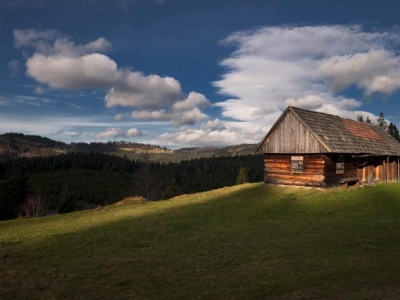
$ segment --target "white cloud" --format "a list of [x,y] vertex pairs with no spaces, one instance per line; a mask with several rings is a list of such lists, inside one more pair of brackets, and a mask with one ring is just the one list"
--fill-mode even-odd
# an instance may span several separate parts
[[253,124],[246,122],[223,122],[218,119],[215,119],[202,125],[200,129],[194,129],[182,128],[174,133],[164,133],[159,136],[160,141],[172,146],[225,146],[244,143],[253,143],[260,140],[265,134],[267,128],[260,126],[254,126]]
[[99,89],[108,91],[104,99],[107,108],[118,106],[128,108],[134,108],[133,117],[139,119],[156,119],[169,120],[172,125],[192,125],[209,117],[200,111],[198,107],[208,107],[212,105],[204,95],[192,91],[187,97],[183,92],[179,81],[171,77],[162,77],[154,74],[146,75],[138,71],[119,68],[116,62],[107,56],[97,52],[104,52],[111,48],[111,44],[104,38],[100,38],[95,41],[82,45],[77,45],[58,32],[50,30],[42,31],[29,30],[14,30],[15,47],[19,48],[24,47],[31,47],[36,50],[27,60],[26,64],[27,70],[26,74],[41,83],[53,88],[70,90],[79,89]]
[[172,116],[169,114],[163,109],[164,110],[154,111],[145,110],[141,111],[133,111],[131,116],[135,119],[142,119],[146,120],[146,119],[165,120],[169,120]]
[[193,126],[198,122],[207,119],[208,115],[204,114],[197,106],[209,107],[212,104],[205,97],[204,95],[195,92],[191,92],[186,99],[178,102],[171,106],[166,105],[164,109],[151,111],[152,110],[141,110],[132,112],[132,117],[135,119],[145,119],[149,120],[153,119],[160,120],[169,120],[171,125],[189,125]]
[[95,137],[96,139],[111,138],[116,138],[120,137],[127,138],[131,138],[145,135],[136,128],[133,128],[129,129],[125,132],[119,128],[109,128],[105,130],[97,133],[96,132]]
[[13,61],[9,61],[8,66],[10,70],[10,76],[13,77],[17,75],[19,70],[19,61],[17,60],[11,60]]
[[259,28],[255,30],[235,33],[224,40],[223,44],[234,45],[237,50],[221,62],[224,72],[220,79],[214,83],[220,94],[231,97],[214,105],[222,108],[222,115],[231,118],[257,126],[271,126],[276,120],[287,105],[292,105],[324,112],[355,117],[363,111],[353,111],[362,106],[362,102],[345,96],[342,91],[354,84],[367,95],[376,92],[390,94],[400,88],[400,57],[392,50],[391,45],[400,42],[400,33],[395,31],[381,32],[364,32],[360,26],[310,26],[298,27],[283,26]]
[[201,110],[196,107],[190,110],[174,112],[172,116],[170,121],[172,125],[193,125],[198,122],[204,120],[208,118],[208,116],[200,111]]
[[288,106],[293,106],[302,107],[308,109],[314,109],[321,106],[325,101],[324,99],[318,96],[312,95],[301,98],[296,98],[298,99],[290,98],[285,100],[285,104]]
[[[236,132],[233,130],[220,130],[210,131],[199,129],[198,130],[192,129],[186,129],[173,133],[165,133],[159,136],[159,140],[169,145],[192,146],[225,146],[244,143],[254,143],[254,139],[250,136],[247,135],[242,132]],[[257,136],[261,139],[262,135]]]
[[115,106],[136,107],[158,109],[171,104],[183,98],[180,83],[172,77],[165,77],[163,78],[157,75],[144,76],[141,72],[122,72],[121,76],[108,93],[105,99],[106,106],[109,107]]
[[54,30],[46,30],[40,31],[32,29],[27,29],[23,30],[17,29],[14,32],[14,46],[17,48],[30,47],[34,48],[36,52],[41,53],[47,56],[54,55],[59,55],[75,57],[96,52],[106,52],[112,48],[112,44],[103,37],[83,45],[76,45],[67,37]]
[[208,115],[204,114],[198,108],[194,108],[190,110],[166,112],[166,110],[152,111],[136,111],[132,112],[132,117],[135,119],[142,119],[149,120],[153,119],[158,120],[169,120],[171,125],[193,125],[198,122],[208,118]]
[[205,131],[210,130],[212,131],[217,130],[224,130],[226,129],[222,122],[218,118],[216,119],[211,121],[211,120],[207,122],[201,126],[201,130]]
[[103,54],[88,54],[78,58],[59,55],[51,56],[46,56],[42,54],[35,53],[26,63],[27,70],[27,74],[42,83],[47,84],[51,87],[55,88],[70,89],[95,88],[101,88],[106,89],[112,86],[117,81],[119,76],[116,63]]
[[90,133],[80,132],[69,130],[59,130],[59,131],[54,134],[57,135],[62,135],[70,137],[80,137],[84,136],[88,137],[93,135]]
[[97,52],[104,52],[111,48],[111,44],[103,37],[83,45],[76,45],[66,37],[61,36],[58,32],[49,30],[44,31],[29,30],[14,30],[15,47],[34,47],[35,53],[26,61],[27,75],[42,83],[54,88],[65,89],[81,89],[92,88],[108,90],[105,100],[106,107],[120,106],[158,109],[184,99],[184,95],[179,82],[173,78],[154,75],[145,76],[141,72],[118,68],[117,63],[107,56]]
[[191,92],[185,100],[176,102],[173,106],[173,110],[176,111],[185,111],[190,110],[196,107],[208,107],[212,106],[208,99],[203,95],[195,92]]
[[125,133],[124,136],[128,138],[130,138],[138,136],[143,136],[143,133],[139,132],[137,128],[130,128],[132,129],[128,129]]
[[400,87],[400,59],[391,52],[386,50],[380,50],[363,53],[357,53],[353,55],[337,56],[330,58],[322,63],[319,70],[321,75],[325,78],[329,87],[336,91],[342,90],[353,84],[357,85],[361,89],[365,90],[368,95],[374,92],[380,92],[390,94]]
[[121,133],[121,129],[117,128],[110,128],[103,131],[99,132],[95,135],[96,140],[97,139],[108,138],[111,138],[119,136]]

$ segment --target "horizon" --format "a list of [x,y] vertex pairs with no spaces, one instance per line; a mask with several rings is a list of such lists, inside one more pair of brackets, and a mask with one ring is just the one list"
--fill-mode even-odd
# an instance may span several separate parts
[[237,0],[216,1],[138,0],[89,0],[57,3],[47,0],[14,1],[5,0],[0,3],[0,51],[0,133],[13,132],[41,136],[68,143],[122,141],[158,145],[172,149],[194,147],[222,147],[234,145],[259,143],[284,110],[289,105],[355,120],[359,114],[375,123],[380,112],[384,113],[387,121],[399,126],[400,64],[400,30],[396,13],[400,7],[397,1],[388,1],[377,6],[371,1],[352,0],[345,3],[330,0],[322,5],[314,1],[268,1],[254,0],[243,3]]
[[178,148],[170,148],[166,146],[158,144],[142,143],[130,140],[116,140],[100,141],[102,140],[89,142],[81,141],[77,141],[79,142],[73,141],[67,142],[59,140],[55,140],[51,138],[39,135],[31,134],[26,134],[19,132],[6,132],[4,133],[0,133],[0,135],[15,134],[19,135],[21,134],[25,136],[47,138],[55,142],[59,142],[64,143],[68,145],[70,145],[74,143],[83,143],[88,144],[95,143],[99,144],[116,143],[121,143],[134,144],[145,145],[154,146],[162,148],[167,148],[167,150],[174,150],[189,149],[194,148],[192,149],[198,148],[202,149],[203,148],[208,149],[206,148],[215,149],[219,149],[237,146],[246,145],[257,145],[257,143],[243,144],[245,143],[231,145],[221,146],[186,146]]

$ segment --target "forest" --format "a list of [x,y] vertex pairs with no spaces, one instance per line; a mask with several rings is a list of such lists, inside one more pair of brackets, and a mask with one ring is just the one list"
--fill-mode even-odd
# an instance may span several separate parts
[[114,203],[128,196],[141,196],[149,200],[156,201],[166,199],[182,194],[199,192],[234,185],[238,182],[255,182],[264,180],[262,172],[263,164],[261,155],[242,155],[192,159],[179,162],[164,164],[150,161],[145,157],[141,160],[130,160],[126,158],[102,153],[86,152],[71,152],[65,154],[32,158],[23,158],[11,159],[0,162],[0,220],[15,218],[29,214],[20,208],[32,205],[40,206],[40,211],[36,215],[63,213],[93,208]]
[[[130,196],[138,196],[154,201],[168,199],[178,195],[211,190],[244,182],[258,182],[263,180],[263,159],[261,155],[251,155],[255,145],[245,144],[222,148],[188,148],[171,151],[164,147],[129,142],[87,143],[77,143],[67,144],[38,136],[32,136],[14,133],[0,134],[0,220],[15,218],[21,216],[38,216],[47,214],[64,213],[112,204]],[[399,131],[394,123],[387,124],[382,111],[376,123],[382,127],[398,141],[400,141]],[[358,116],[358,121],[372,123],[371,119]]]

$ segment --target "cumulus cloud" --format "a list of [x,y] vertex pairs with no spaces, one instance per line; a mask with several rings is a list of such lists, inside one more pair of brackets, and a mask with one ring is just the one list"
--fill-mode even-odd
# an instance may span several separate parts
[[92,88],[106,90],[107,94],[104,99],[107,108],[118,106],[128,108],[135,108],[132,117],[140,119],[156,119],[169,120],[172,125],[192,125],[199,121],[204,120],[208,116],[200,111],[199,107],[208,107],[212,104],[201,94],[192,91],[188,96],[183,92],[179,81],[171,77],[163,77],[154,74],[146,75],[138,71],[127,68],[120,68],[115,61],[101,52],[105,52],[113,46],[103,37],[83,45],[77,45],[68,38],[53,30],[38,31],[31,29],[14,31],[15,48],[28,47],[33,48],[34,52],[27,60],[26,64],[27,70],[26,74],[41,83],[57,89],[64,89],[68,90]]
[[172,107],[170,106],[165,109],[158,110],[154,111],[148,110],[141,110],[132,112],[132,117],[135,119],[144,119],[169,120],[171,125],[193,125],[200,121],[207,119],[208,115],[204,114],[198,107],[211,107],[211,104],[208,99],[206,99],[204,95],[195,92],[191,92],[186,99],[176,102]]
[[27,75],[42,83],[47,84],[51,87],[55,88],[70,89],[95,88],[101,88],[105,89],[112,86],[118,79],[119,75],[117,71],[117,66],[115,62],[103,54],[90,54],[79,57],[70,57],[61,55],[47,56],[36,52],[32,57],[28,59],[26,63],[27,71]]
[[219,80],[213,83],[221,95],[231,97],[225,101],[214,104],[222,109],[223,116],[259,125],[264,124],[271,126],[286,106],[291,105],[346,116],[356,116],[360,111],[353,110],[362,106],[362,102],[345,96],[344,91],[353,85],[367,95],[377,92],[389,94],[400,88],[400,57],[392,50],[391,44],[400,42],[400,35],[397,31],[379,32],[364,32],[360,26],[311,26],[297,27],[282,26],[278,27],[265,27],[254,30],[235,33],[226,38],[222,43],[235,46],[236,50],[227,58],[221,62],[224,72]]
[[135,119],[146,119],[165,120],[169,120],[172,116],[169,114],[163,109],[164,110],[154,111],[145,110],[141,111],[133,111],[132,113],[132,117]]
[[117,82],[113,86],[105,98],[106,107],[118,106],[133,107],[139,107],[157,109],[171,104],[184,97],[181,88],[179,81],[175,80],[174,78],[168,77],[163,78],[157,75],[151,75],[145,76],[139,72],[122,72],[121,76]]
[[252,124],[244,122],[240,123],[230,122],[223,122],[218,119],[213,121],[209,121],[198,129],[191,129],[183,128],[174,133],[164,133],[159,136],[160,140],[167,144],[173,145],[194,146],[225,146],[243,143],[254,143],[255,139],[261,139],[264,134],[265,136],[265,129],[260,126],[253,126]]
[[193,108],[201,106],[204,107],[208,107],[212,106],[208,99],[203,95],[195,92],[190,92],[186,100],[176,102],[173,106],[173,110],[176,111],[185,111],[195,109]]
[[211,120],[202,125],[201,128],[204,131],[211,130],[209,131],[220,130],[224,130],[226,129],[222,122],[218,118],[214,120]]
[[193,125],[197,122],[208,118],[208,116],[200,111],[200,109],[196,108],[194,108],[190,110],[174,112],[172,116],[170,121],[172,125]]
[[116,138],[120,137],[125,138],[131,138],[140,136],[144,136],[145,135],[136,128],[132,128],[125,131],[125,132],[119,128],[109,128],[105,130],[97,133],[95,135],[96,140],[97,139],[110,138]]

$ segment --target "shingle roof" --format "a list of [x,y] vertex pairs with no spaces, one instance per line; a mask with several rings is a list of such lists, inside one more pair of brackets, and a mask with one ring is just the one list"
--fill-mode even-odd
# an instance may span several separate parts
[[391,155],[400,156],[400,144],[392,136],[377,125],[341,118],[338,116],[302,109],[295,107],[288,107],[282,115],[282,116],[289,110],[299,117],[299,118],[307,128],[319,138],[330,153],[338,153],[367,154],[382,155]]
[[361,153],[389,155],[400,155],[400,144],[388,133],[378,126],[348,119],[343,119],[337,116],[293,107],[288,108],[300,117],[308,126],[325,144],[330,150],[330,152],[349,153]]

